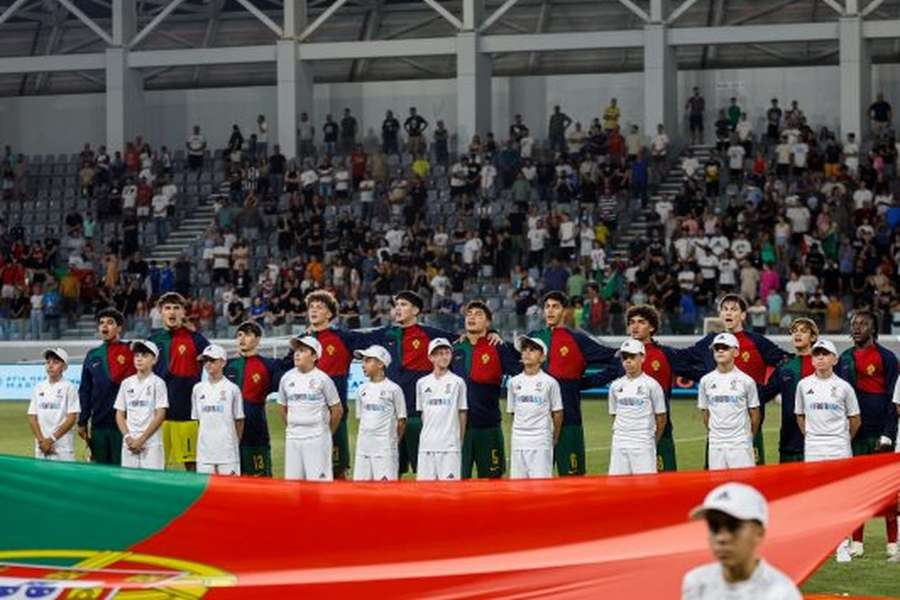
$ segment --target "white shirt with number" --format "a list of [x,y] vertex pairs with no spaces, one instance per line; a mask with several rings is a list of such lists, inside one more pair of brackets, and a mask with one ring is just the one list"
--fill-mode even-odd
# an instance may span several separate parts
[[709,411],[709,446],[721,448],[752,447],[752,429],[748,409],[760,407],[756,385],[754,380],[734,366],[731,371],[724,373],[716,369],[701,378],[698,388],[698,408]]
[[459,451],[461,447],[459,411],[468,410],[466,385],[463,379],[448,371],[439,378],[432,373],[418,380],[416,387],[416,409],[422,413],[422,427],[419,443],[419,450],[434,452]]
[[277,403],[287,407],[286,439],[306,439],[319,437],[330,432],[330,407],[341,403],[335,386],[330,377],[318,368],[314,368],[306,374],[295,368],[283,376],[280,383]]
[[682,600],[801,600],[802,597],[794,583],[784,574],[770,565],[761,558],[750,578],[742,582],[732,583],[726,582],[722,573],[722,566],[717,562],[704,565],[691,570],[684,576],[682,584]]
[[851,442],[848,417],[860,415],[859,404],[854,390],[849,383],[833,374],[825,379],[813,374],[802,379],[798,384],[795,400],[795,414],[805,416],[805,444],[828,449],[844,450],[850,456]]
[[191,418],[200,422],[197,445],[197,462],[209,464],[222,464],[239,462],[239,441],[235,426],[235,420],[244,419],[243,400],[240,388],[223,376],[218,382],[213,383],[208,380],[197,383],[193,388]]
[[609,413],[616,416],[613,426],[613,446],[624,449],[642,449],[656,446],[656,415],[666,414],[665,396],[660,384],[648,375],[642,373],[634,378],[623,376],[611,383],[609,389]]
[[[36,416],[42,435],[47,438],[65,421],[69,414],[77,414],[81,412],[79,396],[76,387],[68,380],[62,379],[54,384],[46,380],[37,384],[32,391],[30,403],[27,411],[28,415]],[[74,452],[74,426],[54,443],[55,450],[59,453],[69,453]]]
[[[143,434],[148,428],[154,418],[154,414],[157,409],[169,407],[167,389],[164,380],[152,372],[147,377],[140,379],[137,374],[128,377],[122,382],[114,404],[114,409],[126,412],[126,417],[128,436],[135,438]],[[160,427],[145,443],[144,447],[154,447],[162,444],[162,435]]]
[[356,408],[356,416],[359,421],[357,441],[357,450],[364,455],[379,456],[389,456],[397,453],[398,438],[397,431],[398,420],[407,418],[406,405],[402,389],[388,378],[376,383],[369,381],[363,383],[357,391]]
[[507,388],[507,412],[514,414],[511,430],[512,447],[518,449],[552,449],[553,428],[552,413],[563,409],[559,383],[552,377],[542,370],[533,375],[521,373],[510,379]]

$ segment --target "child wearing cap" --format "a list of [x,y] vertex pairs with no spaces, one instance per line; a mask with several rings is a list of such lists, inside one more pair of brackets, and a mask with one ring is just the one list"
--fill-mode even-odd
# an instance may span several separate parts
[[710,346],[717,368],[702,377],[698,386],[698,407],[702,412],[705,425],[708,431],[708,447],[709,469],[714,470],[750,467],[754,466],[753,440],[760,423],[760,405],[756,385],[753,379],[734,365],[740,346],[735,336],[729,333],[719,333]]
[[468,407],[466,385],[462,378],[449,371],[453,353],[452,346],[446,338],[435,338],[429,343],[428,354],[433,367],[432,373],[418,380],[416,387],[416,408],[422,414],[422,429],[419,442],[417,480],[459,480],[461,473],[461,451]]
[[73,428],[80,412],[80,403],[77,390],[73,384],[62,377],[68,365],[68,354],[61,348],[46,349],[44,355],[47,378],[36,385],[32,391],[30,403],[27,412],[29,423],[35,439],[35,457],[40,459],[73,462],[75,458],[75,449]]
[[378,481],[397,480],[399,472],[399,459],[398,444],[404,433],[407,417],[405,398],[400,387],[385,376],[385,369],[390,365],[391,359],[389,352],[383,346],[373,345],[368,348],[353,353],[355,357],[362,360],[363,371],[368,380],[357,389],[356,416],[359,422],[353,471],[353,479],[357,481]]
[[159,351],[156,345],[149,341],[140,340],[132,342],[131,347],[134,358],[135,374],[125,379],[119,389],[114,405],[116,412],[116,421],[123,438],[121,457],[122,467],[163,470],[165,465],[163,443],[160,428],[165,418],[169,404],[167,390],[164,380],[153,372]]
[[283,376],[279,385],[278,402],[286,425],[285,462],[285,479],[294,480],[332,481],[332,435],[339,425],[343,411],[338,393],[332,380],[315,365],[322,352],[321,345],[313,336],[291,339],[291,345],[294,350],[294,368]]
[[667,411],[663,389],[657,381],[642,371],[645,354],[644,343],[634,339],[627,339],[618,352],[626,374],[611,383],[609,389],[609,412],[613,419],[613,432],[610,456],[609,475],[647,474],[657,472],[656,445],[665,429]]
[[206,347],[197,360],[204,364],[207,375],[207,379],[196,384],[193,389],[191,417],[199,422],[197,452],[197,472],[227,475],[241,475],[239,446],[239,442],[243,432],[244,420],[243,400],[240,388],[223,376],[227,355],[221,346],[214,344]]
[[563,418],[563,407],[559,383],[541,369],[546,353],[546,344],[539,338],[522,336],[517,339],[515,346],[522,356],[523,372],[513,377],[507,385],[507,412],[512,414],[510,479],[547,478],[552,477],[553,459],[553,448],[558,440]]

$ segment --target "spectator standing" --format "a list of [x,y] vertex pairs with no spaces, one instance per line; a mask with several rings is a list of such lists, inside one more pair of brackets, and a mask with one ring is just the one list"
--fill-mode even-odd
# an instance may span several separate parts
[[400,123],[391,110],[387,110],[385,117],[382,123],[382,151],[386,154],[399,154],[399,139]]
[[256,121],[256,136],[257,140],[256,149],[256,156],[260,158],[266,158],[268,151],[268,123],[264,114],[259,114]]
[[197,171],[201,169],[203,165],[203,160],[204,154],[207,148],[207,143],[205,138],[201,133],[199,125],[194,125],[192,129],[192,134],[187,138],[186,145],[188,152],[188,166],[193,171]]
[[356,118],[351,113],[350,108],[345,108],[343,116],[340,125],[341,153],[345,155],[349,155],[355,146],[358,129],[358,124]]
[[428,126],[428,122],[422,117],[418,115],[415,107],[409,108],[409,116],[404,123],[404,129],[408,137],[408,151],[415,156],[424,152],[427,148],[424,133]]
[[300,143],[299,151],[301,159],[310,158],[315,158],[315,148],[314,143],[315,131],[315,127],[310,120],[307,112],[301,112],[298,127],[298,135]]
[[327,114],[325,123],[323,126],[323,140],[324,150],[326,157],[334,155],[337,151],[337,144],[340,130],[338,124],[333,121],[331,114]]
[[699,87],[693,87],[693,95],[688,100],[686,104],[686,110],[688,111],[689,127],[691,138],[691,143],[694,145],[701,144],[703,140],[705,106],[705,100],[701,94]]
[[566,114],[561,111],[561,107],[557,105],[554,109],[549,121],[548,134],[551,152],[565,153],[567,149],[566,146],[566,131],[572,123],[572,119]]

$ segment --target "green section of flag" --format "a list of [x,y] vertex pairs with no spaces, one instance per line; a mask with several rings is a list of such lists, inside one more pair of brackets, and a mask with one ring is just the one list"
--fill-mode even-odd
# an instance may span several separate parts
[[188,509],[205,492],[207,477],[189,473],[139,470],[88,464],[63,463],[0,455],[0,550],[43,549],[119,550],[127,548],[154,534]]

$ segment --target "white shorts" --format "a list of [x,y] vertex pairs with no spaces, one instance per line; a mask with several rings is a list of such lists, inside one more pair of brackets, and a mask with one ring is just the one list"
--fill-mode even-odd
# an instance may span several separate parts
[[241,474],[240,469],[240,462],[216,463],[210,463],[197,461],[196,466],[196,472],[203,474],[213,474],[235,476],[235,475],[239,476]]
[[418,453],[417,471],[417,480],[421,481],[436,480],[459,480],[461,476],[461,452],[457,450],[453,451],[425,451],[420,449]]
[[807,438],[804,448],[804,462],[813,462],[833,460],[838,460],[852,457],[852,450],[850,445],[821,444],[811,443]]
[[511,451],[510,474],[510,479],[519,479],[548,478],[552,477],[553,465],[553,458],[552,449],[519,449],[513,448]]
[[610,461],[608,475],[615,475],[648,474],[657,472],[657,460],[655,447],[639,448],[620,448],[613,442],[610,455]]
[[285,480],[333,481],[332,452],[332,438],[329,432],[315,438],[295,439],[286,439],[285,450]]
[[744,447],[709,447],[709,470],[720,470],[752,467],[756,465],[752,446]]
[[64,462],[73,462],[76,460],[74,451],[61,451],[57,449],[53,454],[47,455],[42,452],[36,444],[35,446],[35,451],[34,455],[36,459]]
[[399,458],[397,452],[378,455],[364,454],[357,451],[355,455],[353,470],[353,479],[356,481],[396,481],[398,478],[399,466]]
[[123,441],[121,456],[121,467],[143,469],[164,470],[165,465],[164,454],[164,446],[160,444],[150,447],[144,447],[140,453],[136,454],[131,452]]

